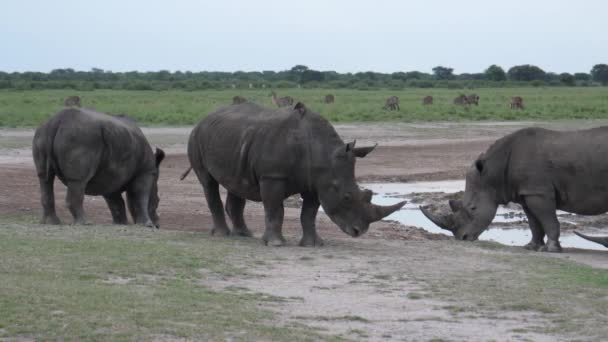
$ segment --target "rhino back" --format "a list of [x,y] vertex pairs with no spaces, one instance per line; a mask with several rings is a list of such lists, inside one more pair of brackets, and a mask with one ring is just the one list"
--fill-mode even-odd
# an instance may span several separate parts
[[510,182],[515,185],[519,195],[543,194],[556,197],[558,208],[581,214],[598,214],[608,210],[608,157],[608,127],[599,127],[591,129],[572,131],[555,131],[537,128],[520,130],[514,134],[513,147],[509,164]]
[[52,118],[49,127],[56,127],[51,150],[55,170],[60,179],[65,183],[72,180],[88,180],[86,194],[99,195],[122,190],[135,175],[142,172],[155,172],[154,156],[150,147],[142,132],[132,120],[126,117],[109,115],[84,109],[65,109]]
[[245,103],[240,105],[227,107],[210,114],[197,125],[191,135],[189,145],[189,156],[194,168],[204,167],[217,181],[230,191],[244,198],[260,201],[259,188],[259,180],[266,178],[278,178],[287,180],[289,194],[305,191],[304,187],[310,187],[315,168],[326,166],[331,149],[343,143],[331,125],[316,113],[308,113],[301,115],[292,109],[270,109],[251,103]]

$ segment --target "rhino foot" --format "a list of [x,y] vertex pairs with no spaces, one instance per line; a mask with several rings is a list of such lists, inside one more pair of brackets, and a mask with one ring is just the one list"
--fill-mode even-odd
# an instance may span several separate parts
[[61,223],[60,219],[55,215],[50,215],[52,216],[46,216],[42,218],[40,223],[42,224],[55,225],[60,225]]
[[245,228],[240,228],[242,229],[233,229],[232,233],[231,234],[232,236],[249,237],[253,237],[253,235],[251,231],[249,229]]
[[299,246],[304,247],[319,247],[324,245],[324,241],[317,235],[316,235],[312,237],[308,236],[303,236],[299,243]]
[[218,236],[229,236],[230,234],[230,230],[227,228],[220,228],[214,227],[211,231],[211,235]]
[[538,251],[545,246],[544,242],[543,241],[539,242],[530,241],[529,243],[524,246],[525,249],[533,251]]
[[285,245],[286,241],[284,237],[280,233],[276,233],[270,234],[266,232],[262,238],[262,241],[263,239],[265,245],[268,246],[279,247]]
[[89,221],[83,218],[81,219],[75,219],[73,223],[73,225],[91,225],[93,224]]
[[560,253],[562,252],[562,248],[559,242],[558,241],[548,240],[546,245],[542,246],[539,250],[539,251],[544,252],[549,252]]

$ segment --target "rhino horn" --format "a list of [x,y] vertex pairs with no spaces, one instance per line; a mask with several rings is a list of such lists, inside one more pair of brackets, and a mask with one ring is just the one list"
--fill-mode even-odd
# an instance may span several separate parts
[[451,226],[451,216],[447,216],[441,217],[437,215],[432,214],[428,209],[422,206],[418,207],[424,215],[431,221],[438,226],[443,229],[448,230],[453,232],[456,228]]
[[587,240],[598,243],[606,247],[608,247],[608,237],[598,237],[590,236],[574,231],[575,234]]
[[368,222],[375,222],[380,220],[396,211],[400,209],[408,202],[404,201],[392,205],[386,206],[382,206],[369,203],[365,208],[365,216]]

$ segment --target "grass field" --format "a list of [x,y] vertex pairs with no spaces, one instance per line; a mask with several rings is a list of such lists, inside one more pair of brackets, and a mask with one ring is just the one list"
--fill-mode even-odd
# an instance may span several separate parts
[[[279,96],[289,95],[304,103],[333,122],[398,121],[408,122],[421,121],[525,120],[587,119],[608,118],[608,88],[604,87],[578,88],[505,88],[466,90],[466,94],[476,92],[480,97],[480,105],[467,108],[453,105],[452,100],[463,90],[433,89],[409,89],[401,91],[378,91],[285,89],[279,92]],[[122,91],[102,90],[83,92],[65,90],[23,91],[0,91],[0,127],[35,127],[61,108],[65,97],[76,94],[82,97],[83,106],[106,112],[127,114],[135,118],[143,125],[192,125],[205,115],[217,108],[231,103],[232,96],[241,95],[261,104],[272,106],[268,90],[234,90],[188,92],[184,91]],[[393,94],[400,98],[401,111],[386,111],[382,109],[385,98]],[[510,96],[523,96],[526,109],[522,111],[513,111],[508,108]],[[321,102],[324,95],[329,93],[336,95],[336,103],[327,106]],[[424,95],[434,95],[435,105],[424,107],[421,103]]]

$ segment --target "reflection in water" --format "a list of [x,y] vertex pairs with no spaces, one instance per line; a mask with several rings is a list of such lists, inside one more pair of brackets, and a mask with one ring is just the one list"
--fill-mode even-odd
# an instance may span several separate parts
[[[404,198],[410,200],[409,195],[413,193],[443,192],[450,193],[463,191],[465,184],[464,180],[457,180],[453,181],[422,182],[410,183],[375,183],[361,184],[362,187],[372,190],[375,194],[373,198],[374,203],[382,205],[388,205],[396,203]],[[452,236],[451,233],[438,227],[425,217],[418,208],[419,204],[409,202],[401,209],[384,219],[398,221],[405,225],[420,227],[432,233],[438,233]],[[507,229],[491,228],[482,233],[479,240],[491,240],[507,245],[523,246],[531,240],[531,234],[527,222],[523,222],[520,227]],[[583,239],[567,231],[562,231],[560,239],[562,247],[580,248],[600,250],[606,250],[603,246]],[[493,222],[512,222],[525,221],[525,217],[506,215],[514,210],[504,208],[500,206]]]

